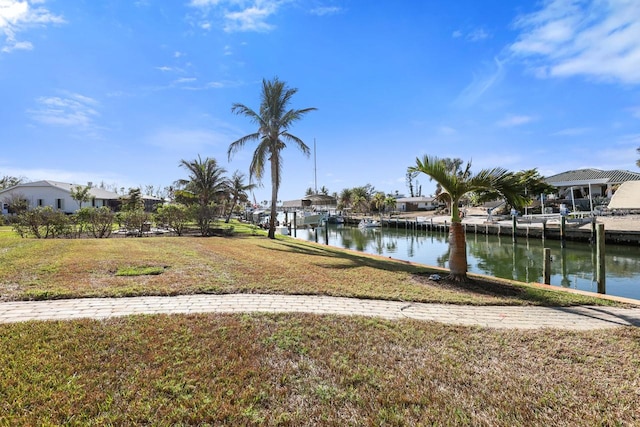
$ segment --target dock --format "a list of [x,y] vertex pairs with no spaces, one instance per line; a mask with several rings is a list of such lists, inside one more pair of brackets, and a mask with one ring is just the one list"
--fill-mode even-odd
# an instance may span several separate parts
[[[411,230],[429,232],[440,232],[449,233],[450,223],[450,218],[418,216],[414,218],[389,218],[373,216],[376,220],[381,221],[383,228]],[[486,221],[486,217],[471,216],[463,219],[462,224],[466,234],[482,234],[514,237],[513,221],[507,217],[503,218],[498,217],[492,222]],[[516,226],[515,237],[561,240],[561,228],[559,222],[528,220],[524,217],[524,221],[519,221]],[[565,240],[591,243],[595,241],[595,225],[597,221],[596,216],[596,222],[590,221],[586,224],[578,224],[579,227],[566,227],[564,235]],[[605,230],[605,243],[631,245],[640,245],[640,231],[634,230]],[[359,216],[345,217],[345,225],[357,225],[363,217]]]

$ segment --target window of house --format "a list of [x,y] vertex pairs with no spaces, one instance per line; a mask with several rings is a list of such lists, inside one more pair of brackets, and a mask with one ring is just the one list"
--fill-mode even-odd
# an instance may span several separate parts
[[56,203],[57,209],[62,210],[63,208],[63,199],[56,199]]
[[96,207],[96,199],[94,198],[91,199],[92,207]]
[[37,206],[41,207],[42,205],[43,207],[44,203],[43,199],[37,199]]

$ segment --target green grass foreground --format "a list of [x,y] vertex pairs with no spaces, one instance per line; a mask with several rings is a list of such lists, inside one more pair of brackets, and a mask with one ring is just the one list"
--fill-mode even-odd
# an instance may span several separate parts
[[[499,330],[404,320],[396,321],[369,318],[291,314],[204,314],[184,315],[133,316],[100,320],[0,324],[0,426],[7,425],[329,425],[472,425],[476,426],[550,425],[640,425],[640,329],[631,327],[588,332]],[[20,239],[0,227],[0,299],[9,300],[99,296],[167,295],[204,292],[213,293],[250,292],[333,295],[465,304],[543,305],[612,304],[595,298],[501,282],[479,281],[463,286],[426,280],[430,268],[288,239],[269,240],[250,231],[235,237],[190,238],[184,237],[53,240]],[[157,268],[155,275],[117,276],[117,271],[145,272],[139,267]]]
[[38,322],[0,326],[0,425],[281,425],[304,426],[329,425],[386,425],[563,426],[638,425],[640,421],[640,329],[630,328],[590,332],[532,331],[511,331],[449,326],[434,323],[331,316],[254,314],[250,315],[211,315],[135,316],[98,321]]

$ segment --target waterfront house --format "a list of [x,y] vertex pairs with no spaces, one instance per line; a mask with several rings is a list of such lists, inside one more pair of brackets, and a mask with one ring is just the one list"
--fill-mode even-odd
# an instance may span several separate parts
[[557,188],[559,198],[563,199],[577,199],[601,197],[611,198],[620,184],[629,181],[636,181],[640,180],[640,173],[633,172],[625,170],[611,170],[607,171],[596,169],[581,169],[577,170],[568,171],[545,178],[547,183]]
[[436,209],[442,205],[436,198],[432,197],[421,196],[419,197],[404,197],[396,199],[396,210],[401,212],[424,211],[430,211]]

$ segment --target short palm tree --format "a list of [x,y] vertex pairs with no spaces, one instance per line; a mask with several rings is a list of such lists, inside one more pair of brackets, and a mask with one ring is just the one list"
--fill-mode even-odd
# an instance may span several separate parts
[[246,201],[248,200],[248,196],[247,192],[250,191],[256,187],[256,185],[251,183],[246,184],[244,180],[245,179],[245,175],[238,171],[235,171],[229,183],[229,194],[232,199],[231,202],[231,206],[225,222],[228,223],[230,220],[233,211],[238,202]]
[[396,207],[397,203],[397,199],[391,195],[387,195],[384,201],[385,209],[386,210],[387,210],[391,213]]
[[341,192],[339,196],[339,205],[342,207],[339,209],[345,210],[350,208],[352,203],[352,196],[353,194],[351,189],[347,188],[346,188],[341,191]]
[[371,201],[371,205],[377,210],[379,214],[381,214],[383,209],[385,206],[385,201],[386,197],[384,193],[382,192],[378,192],[372,197]]
[[196,214],[198,225],[202,234],[205,235],[213,218],[213,208],[215,201],[225,194],[228,188],[228,181],[225,176],[226,170],[218,165],[217,161],[213,158],[208,157],[203,160],[198,154],[198,158],[191,161],[181,160],[179,165],[188,170],[189,174],[188,179],[180,179],[175,182],[193,195],[193,199],[197,200],[198,210]]
[[466,167],[462,172],[453,170],[441,158],[426,156],[422,159],[416,158],[416,165],[409,168],[409,172],[422,172],[441,185],[443,192],[442,196],[450,204],[451,216],[451,224],[449,238],[449,260],[450,278],[459,281],[467,281],[467,263],[465,234],[461,222],[459,203],[463,196],[470,193],[496,192],[503,197],[512,205],[517,206],[522,205],[525,201],[523,184],[513,174],[501,168],[485,169],[474,175],[470,172],[471,162],[467,163]]
[[258,141],[258,145],[254,152],[250,167],[250,178],[256,177],[260,181],[264,174],[267,161],[270,165],[271,181],[272,186],[271,211],[268,238],[275,239],[276,204],[278,199],[278,192],[281,181],[282,151],[286,146],[286,142],[294,142],[305,155],[309,156],[311,149],[299,138],[289,133],[290,127],[307,113],[317,108],[293,109],[287,109],[293,95],[297,93],[297,89],[288,87],[276,77],[271,82],[263,79],[260,108],[258,112],[242,104],[236,103],[232,105],[232,113],[248,117],[253,123],[258,125],[258,130],[231,143],[228,150],[229,159],[249,141]]

